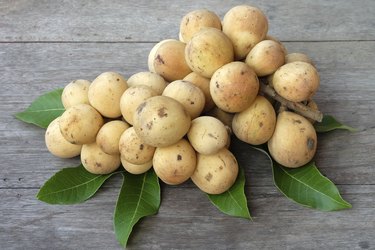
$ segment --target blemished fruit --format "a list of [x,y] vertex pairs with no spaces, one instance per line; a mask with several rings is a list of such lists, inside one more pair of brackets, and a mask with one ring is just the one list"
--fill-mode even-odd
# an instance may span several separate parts
[[277,162],[286,167],[293,168],[300,167],[311,161],[316,152],[317,144],[317,136],[314,128],[308,120],[302,116],[292,112],[285,111],[278,114],[275,130],[272,136],[268,142],[268,148],[271,155]]
[[97,133],[101,127],[104,123],[103,119],[99,112],[91,106],[87,104],[78,104],[67,109],[61,116],[59,123],[61,133],[65,139],[71,143],[80,145],[95,142]]
[[226,146],[229,139],[227,130],[225,126],[221,121],[214,117],[208,116],[202,116],[197,118],[192,121],[191,126],[187,134],[188,139],[193,147],[198,153],[207,155],[215,153]]
[[154,155],[153,162],[153,167],[158,177],[164,182],[171,185],[175,185],[180,184],[184,182],[189,179],[194,172],[196,165],[196,154],[193,148],[187,140],[182,139],[175,144],[165,147],[157,148]]
[[155,151],[155,147],[146,144],[135,132],[134,127],[130,127],[122,133],[119,142],[119,150],[122,158],[131,163],[139,165],[151,161],[153,157]]
[[255,99],[258,93],[259,87],[259,80],[254,70],[244,62],[231,62],[218,69],[213,75],[210,81],[210,93],[215,104],[224,111],[232,113],[237,112],[241,112],[251,105],[251,104]]
[[205,97],[203,91],[192,83],[184,80],[177,80],[170,83],[164,90],[162,95],[170,97],[176,100],[181,103],[189,114],[192,120],[197,117],[202,113],[205,104]]
[[141,103],[134,114],[133,120],[133,124],[136,134],[147,144],[156,147],[162,147],[171,145],[179,141],[187,132],[190,127],[191,119],[189,114],[183,106],[183,105],[171,97],[163,96],[154,96]]
[[255,145],[259,145],[264,143],[268,141],[271,137],[274,131],[276,123],[276,114],[274,109],[270,102],[266,98],[262,96],[257,96],[254,102],[245,110],[241,112],[235,114],[232,123],[232,129],[235,135],[241,140],[250,144]]
[[128,88],[127,83],[124,77],[116,72],[104,72],[97,77],[90,85],[88,92],[88,97],[90,105],[92,106],[105,117],[112,118],[116,118],[121,116],[120,103],[120,99],[124,91]]
[[140,104],[144,101],[153,96],[159,95],[150,87],[145,85],[136,85],[131,87],[130,87],[125,91],[121,97],[120,102],[120,107],[123,118],[130,124],[132,125],[133,123],[133,117],[136,110],[139,105]]
[[233,61],[234,54],[233,53],[233,46],[230,40],[222,31],[215,28],[205,28],[196,33],[187,44],[185,50],[185,59],[188,65],[192,71],[197,73],[205,77],[210,78],[214,73],[217,69],[226,64]]
[[220,194],[228,190],[234,183],[237,177],[239,169],[237,161],[234,155],[227,149],[223,148],[218,152],[214,154],[209,155],[197,154],[197,165],[193,175],[191,176],[191,180],[197,185],[199,189],[209,194]]
[[180,25],[180,29],[181,41],[186,43],[189,42],[193,35],[203,29],[209,27],[215,28],[221,30],[221,21],[219,16],[213,12],[205,9],[201,9],[199,10],[195,10],[188,13],[182,18]]
[[312,98],[318,89],[320,80],[319,75],[315,67],[309,63],[298,61],[288,63],[280,67],[274,74],[272,79],[272,83],[275,90],[279,95],[290,101],[295,102],[299,102],[306,101]]
[[123,132],[129,128],[129,124],[125,122],[119,120],[116,120],[105,123],[98,132],[96,139],[96,142],[103,151],[104,152],[108,154],[114,155],[115,154],[119,154],[119,141],[121,136]]
[[271,40],[263,40],[254,46],[249,53],[246,58],[246,62],[249,66],[253,68],[256,73],[259,77],[269,75],[275,72],[278,68],[284,64],[285,60],[285,55],[281,44],[275,41]]
[[234,7],[227,12],[224,17],[222,22],[223,28],[223,32],[229,37],[232,42],[234,46],[234,53],[236,60],[240,60],[245,58],[246,56],[254,46],[265,38],[268,31],[268,22],[267,18],[261,10],[255,7],[247,5],[240,5]]
[[90,84],[90,81],[79,79],[71,82],[67,85],[65,87],[62,94],[61,99],[62,102],[65,109],[67,109],[71,107],[72,106],[79,104],[89,104],[88,96],[88,92]]
[[214,109],[215,104],[212,99],[210,92],[210,79],[202,76],[195,72],[191,72],[191,73],[186,76],[185,76],[183,80],[188,81],[192,83],[201,89],[205,97],[205,105],[203,111],[204,112],[210,111],[213,107]]
[[61,133],[59,126],[60,117],[58,117],[51,122],[47,128],[45,135],[45,141],[47,148],[51,154],[61,158],[71,158],[79,155],[81,151],[82,145],[76,145],[71,143],[65,139]]
[[83,144],[81,152],[81,160],[82,164],[87,171],[94,174],[107,174],[112,172],[116,170],[120,165],[120,154],[115,155],[111,155],[107,154],[101,150],[99,146],[95,142],[90,144]]
[[[202,9],[189,12],[181,19],[178,39],[166,39],[155,44],[148,55],[147,65],[149,70],[133,74],[128,79],[115,72],[104,72],[91,82],[87,80],[74,80],[64,88],[61,99],[66,111],[48,126],[45,136],[46,147],[54,155],[65,159],[80,155],[83,166],[92,174],[107,174],[116,170],[121,164],[126,171],[132,174],[142,174],[153,168],[157,176],[164,182],[171,185],[178,185],[191,178],[198,188],[209,194],[220,194],[227,191],[235,182],[239,169],[236,158],[230,151],[231,135],[251,145],[267,144],[272,159],[285,167],[296,168],[304,165],[314,158],[317,146],[317,137],[311,120],[289,110],[283,105],[277,106],[275,95],[293,104],[304,104],[309,111],[318,111],[317,104],[311,99],[319,88],[319,75],[309,56],[301,53],[288,53],[284,45],[276,38],[268,34],[268,19],[260,9],[247,5],[240,5],[232,8],[225,14],[223,20],[214,12]],[[264,92],[264,83],[275,90],[273,96]]]
[[181,79],[190,73],[191,71],[185,60],[185,50],[186,44],[180,41],[172,39],[168,39],[157,44],[151,52],[148,59],[149,70],[160,75],[167,81],[172,81]]

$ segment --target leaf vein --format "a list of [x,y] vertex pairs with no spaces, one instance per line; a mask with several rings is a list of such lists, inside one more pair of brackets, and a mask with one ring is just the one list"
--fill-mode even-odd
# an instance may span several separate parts
[[[306,186],[310,188],[318,193],[322,194],[322,195],[327,197],[337,203],[342,205],[347,206],[347,204],[345,203],[341,203],[343,202],[338,201],[332,197],[324,193],[305,183],[296,178],[285,170],[282,166],[281,168],[283,172],[284,172],[294,180],[305,186]],[[325,178],[327,177],[322,176]]]

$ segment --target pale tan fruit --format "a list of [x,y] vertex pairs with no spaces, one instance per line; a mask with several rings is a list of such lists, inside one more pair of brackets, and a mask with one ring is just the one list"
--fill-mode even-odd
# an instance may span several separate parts
[[124,77],[118,73],[114,72],[104,72],[97,77],[91,84],[89,88],[88,94],[88,98],[91,105],[99,112],[105,117],[112,118],[116,118],[121,116],[120,103],[120,99],[124,91],[128,88],[127,83]]
[[134,114],[133,123],[134,128],[138,136],[147,144],[156,147],[162,147],[174,144],[180,140],[186,134],[190,127],[191,121],[190,115],[180,103],[172,98],[165,96],[154,96],[141,103]]
[[204,9],[198,9],[200,10],[195,10],[188,13],[182,18],[180,25],[180,36],[181,34],[180,40],[186,43],[190,41],[191,37],[196,33],[200,31],[201,29],[209,27],[216,28],[220,30],[221,30],[221,22],[220,17],[215,14],[214,12]]
[[281,96],[290,101],[295,102],[300,102],[305,101],[312,98],[318,89],[320,84],[319,75],[315,67],[308,63],[299,61],[289,63],[282,66],[274,73],[272,80],[272,84],[276,92]]
[[185,51],[185,59],[187,63],[191,70],[203,76],[203,77],[210,78],[217,69],[226,64],[233,61],[233,46],[229,38],[221,31],[217,29],[213,28],[205,28],[200,31],[193,36],[191,40],[187,43]]
[[51,154],[61,158],[71,158],[79,155],[81,151],[82,145],[76,145],[71,143],[65,139],[62,135],[60,130],[59,123],[60,117],[59,117],[55,119],[48,125],[45,135],[45,141],[47,148]]
[[251,105],[251,104],[255,99],[259,90],[259,81],[257,76],[253,69],[245,63],[241,62],[231,62],[221,67],[215,72],[210,81],[210,92],[213,100],[218,107],[224,111],[232,113],[237,112],[241,112]]
[[222,23],[223,27],[223,32],[229,37],[232,42],[234,46],[234,52],[236,60],[240,60],[246,57],[246,56],[255,45],[264,39],[268,31],[268,21],[266,17],[263,12],[259,9],[255,7],[247,5],[240,5],[234,7],[227,12],[224,17]]
[[97,135],[96,139],[96,143],[98,144],[102,151],[108,154],[114,155],[115,154],[119,154],[119,141],[121,136],[124,131],[130,127],[126,122],[118,120],[114,120],[106,123],[102,126]]
[[311,161],[315,154],[317,146],[317,137],[315,129],[309,121],[301,115],[288,111],[284,111],[278,115],[275,130],[272,136],[268,142],[268,148],[271,155],[274,160],[285,167],[294,168],[300,167]]
[[196,154],[194,150],[187,140],[182,139],[175,144],[165,147],[157,148],[154,155],[153,162],[153,167],[158,177],[164,182],[171,185],[175,185],[180,184],[184,182],[189,179],[194,172],[196,165]]
[[79,104],[71,107],[64,112],[60,118],[59,125],[61,133],[65,139],[71,143],[80,145],[81,144],[87,144],[95,142],[97,133],[104,123],[102,116],[91,106],[87,104]]
[[120,154],[115,155],[111,155],[107,154],[101,150],[99,146],[95,142],[90,144],[83,144],[81,152],[81,160],[82,164],[87,171],[94,174],[107,174],[111,173],[117,169],[120,165]]
[[228,190],[234,183],[237,177],[239,169],[237,161],[234,155],[233,155],[228,149],[224,148],[215,154],[207,155],[197,154],[197,166],[191,179],[199,189],[209,194],[220,194]]
[[89,104],[88,95],[88,90],[90,85],[90,81],[85,80],[81,79],[79,79],[71,82],[67,85],[64,88],[61,98],[64,108],[67,109],[71,107],[72,106],[79,104]]
[[271,137],[274,131],[276,123],[276,114],[274,109],[270,102],[266,98],[262,96],[257,96],[254,102],[250,106],[250,107],[243,111],[235,114],[232,124],[232,128],[235,135],[241,140],[250,144],[255,145],[259,145],[264,143],[268,141]]

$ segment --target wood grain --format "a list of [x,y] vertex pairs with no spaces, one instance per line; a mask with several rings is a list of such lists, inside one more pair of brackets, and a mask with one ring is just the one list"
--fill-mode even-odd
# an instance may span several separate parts
[[[221,17],[232,7],[244,3],[233,0],[227,1],[216,1],[212,0],[200,1],[146,1],[132,0],[128,1],[114,0],[109,3],[103,0],[97,1],[56,1],[20,0],[0,0],[0,41],[107,41],[136,41],[157,41],[168,38],[177,38],[180,21],[185,14],[192,10],[204,8],[214,11]],[[269,29],[270,33],[282,40],[292,41],[353,40],[374,40],[375,36],[373,12],[375,14],[375,2],[371,0],[362,0],[360,4],[356,0],[338,1],[326,1],[322,0],[314,1],[285,0],[279,1],[265,0],[267,1],[252,1],[251,4],[260,8],[267,16],[270,22]]]
[[[23,44],[0,44],[1,51],[5,51],[5,56],[0,62],[1,73],[0,78],[3,88],[1,93],[0,138],[4,146],[1,153],[7,156],[2,163],[18,167],[1,169],[0,187],[38,187],[60,167],[77,164],[77,160],[68,161],[58,159],[49,154],[44,144],[44,131],[31,125],[24,124],[14,118],[15,113],[24,110],[39,94],[64,86],[72,80],[82,78],[92,80],[103,71],[117,71],[128,77],[132,74],[146,69],[147,55],[153,44],[146,43],[102,44],[38,44],[31,43]],[[319,70],[322,84],[317,96],[317,101],[323,112],[333,115],[343,122],[359,129],[358,133],[351,133],[340,131],[320,136],[317,162],[322,171],[336,182],[343,184],[374,184],[374,170],[371,163],[375,161],[375,147],[373,143],[375,139],[375,117],[371,113],[375,104],[374,74],[368,74],[375,71],[375,66],[371,62],[375,56],[375,42],[361,42],[359,46],[352,48],[351,42],[319,43],[314,42],[296,43],[285,43],[289,50],[307,53],[312,56]],[[244,145],[241,149],[244,153],[238,156],[243,166],[248,168],[254,178],[254,183],[271,183],[267,159]],[[18,164],[15,156],[21,153],[27,165]],[[364,61],[360,65],[357,60],[349,60],[352,54],[357,54]],[[331,57],[327,59],[327,52],[331,53]]]
[[[129,241],[129,249],[375,249],[375,206],[375,115],[375,29],[375,2],[371,0],[325,1],[253,1],[251,2],[263,10],[269,18],[271,34],[284,41],[289,52],[302,52],[311,56],[321,76],[321,87],[315,98],[321,110],[358,129],[356,133],[340,131],[319,135],[316,162],[322,173],[336,183],[343,197],[353,205],[352,209],[338,212],[326,213],[304,208],[286,199],[273,184],[269,162],[267,158],[244,143],[234,140],[233,147],[240,165],[246,169],[246,192],[253,221],[233,218],[222,214],[211,205],[206,196],[189,181],[177,187],[162,185],[162,205],[158,214],[143,220],[136,227]],[[61,167],[78,165],[80,159],[61,160],[49,154],[44,144],[44,130],[16,120],[14,114],[25,109],[37,96],[80,78],[91,80],[104,71],[118,71],[127,78],[137,72],[147,70],[147,56],[155,42],[167,38],[177,38],[179,22],[184,14],[191,10],[205,8],[215,11],[222,17],[238,1],[119,1],[72,1],[0,0],[0,180],[0,249],[121,249],[113,233],[112,216],[121,181],[118,175],[110,179],[94,198],[80,205],[68,206],[51,206],[37,201],[35,195],[42,184]]]
[[[250,199],[249,205],[252,212],[253,221],[238,219],[223,215],[210,204],[206,196],[196,188],[183,188],[163,186],[163,196],[162,205],[157,215],[145,218],[136,227],[129,243],[129,249],[254,249],[360,249],[363,244],[373,248],[375,242],[373,237],[375,218],[372,213],[375,190],[374,186],[365,185],[361,186],[339,185],[340,190],[353,204],[354,209],[338,212],[326,213],[300,207],[279,194],[274,187],[257,187],[247,188],[246,191]],[[34,197],[36,189],[5,189],[0,195],[3,204],[1,229],[0,240],[3,249],[20,248],[29,248],[32,241],[32,249],[120,249],[115,239],[112,224],[112,215],[119,189],[103,189],[92,199],[80,205],[64,206],[52,206],[38,202]],[[14,210],[15,205],[18,209]]]

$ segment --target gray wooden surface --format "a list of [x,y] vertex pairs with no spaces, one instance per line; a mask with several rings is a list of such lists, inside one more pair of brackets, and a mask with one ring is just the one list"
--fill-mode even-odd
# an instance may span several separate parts
[[[242,144],[236,145],[242,150],[236,156],[246,171],[246,192],[253,221],[233,218],[220,213],[211,205],[206,196],[189,182],[176,187],[162,185],[162,204],[158,214],[143,220],[136,226],[127,246],[131,249],[375,249],[375,114],[375,0],[354,1],[310,1],[284,0],[280,1],[257,1],[247,2],[261,8],[269,18],[270,33],[283,41],[290,52],[303,52],[309,54],[317,65],[321,78],[321,87],[316,99],[323,112],[333,115],[343,122],[359,129],[356,133],[338,131],[320,136],[316,162],[322,172],[336,183],[344,198],[353,205],[353,209],[337,212],[321,212],[302,207],[285,198],[273,185],[270,167],[266,157]],[[154,43],[164,38],[177,38],[180,18],[189,11],[200,8],[208,8],[222,16],[229,8],[243,2],[235,1],[119,1],[62,1],[0,0],[0,176],[0,249],[120,249],[113,232],[112,216],[120,184],[120,178],[111,179],[95,197],[83,204],[70,206],[52,206],[37,201],[35,195],[42,184],[54,173],[63,167],[77,164],[79,159],[63,160],[50,156],[44,144],[44,131],[34,126],[22,123],[14,118],[15,113],[23,110],[40,94],[63,86],[74,79],[82,78],[91,80],[104,71],[117,71],[128,77],[132,74],[147,69],[147,56]]]

